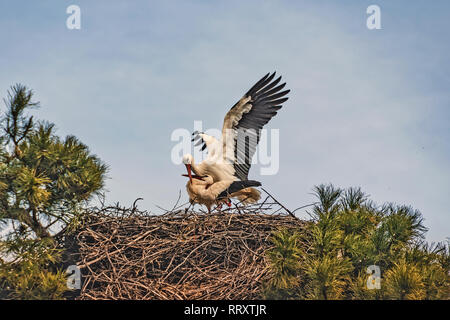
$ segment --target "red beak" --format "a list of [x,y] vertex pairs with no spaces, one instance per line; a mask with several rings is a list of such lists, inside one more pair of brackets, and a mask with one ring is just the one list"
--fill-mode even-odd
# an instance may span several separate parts
[[186,164],[186,166],[188,174],[189,179],[192,184],[192,175],[191,168],[191,164]]

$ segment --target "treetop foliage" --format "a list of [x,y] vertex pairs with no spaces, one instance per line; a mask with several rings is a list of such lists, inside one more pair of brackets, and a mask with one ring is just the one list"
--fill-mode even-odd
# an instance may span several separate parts
[[[315,187],[314,192],[318,200],[311,213],[311,222],[306,233],[300,235],[281,230],[275,233],[272,238],[273,247],[267,254],[271,266],[272,278],[264,287],[263,296],[267,298],[280,299],[450,299],[449,243],[427,244],[424,240],[424,235],[427,229],[423,224],[423,218],[419,211],[407,206],[388,203],[377,207],[360,188],[339,189],[330,184]],[[379,267],[381,272],[381,289],[369,289],[367,283],[368,277],[367,268],[374,265]]]

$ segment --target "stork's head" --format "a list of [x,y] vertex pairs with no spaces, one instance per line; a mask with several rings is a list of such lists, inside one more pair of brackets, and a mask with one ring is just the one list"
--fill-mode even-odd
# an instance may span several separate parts
[[186,167],[191,184],[192,182],[192,178],[191,167],[193,160],[193,158],[191,154],[185,154],[182,160]]
[[187,164],[191,165],[193,161],[193,156],[190,154],[187,154],[183,155],[183,156],[182,160],[185,165],[189,165]]

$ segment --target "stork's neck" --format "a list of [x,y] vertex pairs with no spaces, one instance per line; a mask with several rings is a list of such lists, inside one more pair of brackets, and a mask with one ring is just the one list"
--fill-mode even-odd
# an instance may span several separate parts
[[193,172],[197,175],[200,175],[198,168],[193,157],[192,156],[191,163],[191,168]]

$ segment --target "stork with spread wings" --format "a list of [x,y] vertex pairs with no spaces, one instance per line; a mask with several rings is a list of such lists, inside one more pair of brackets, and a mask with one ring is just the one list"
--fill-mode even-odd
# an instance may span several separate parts
[[[260,193],[252,187],[262,186],[260,182],[253,180],[248,180],[248,174],[253,156],[260,139],[261,130],[277,112],[288,99],[287,95],[290,90],[282,91],[286,83],[279,84],[281,80],[281,76],[275,79],[275,73],[267,74],[261,79],[229,110],[224,119],[221,141],[204,133],[198,132],[193,133],[193,141],[196,141],[196,146],[201,146],[202,150],[207,149],[208,155],[206,159],[197,165],[191,154],[183,155],[183,162],[187,169],[187,175],[183,175],[189,178],[187,189],[192,203],[219,203],[225,200],[229,204],[229,198],[236,197],[246,203],[259,201]],[[244,194],[248,197],[243,199]]]

